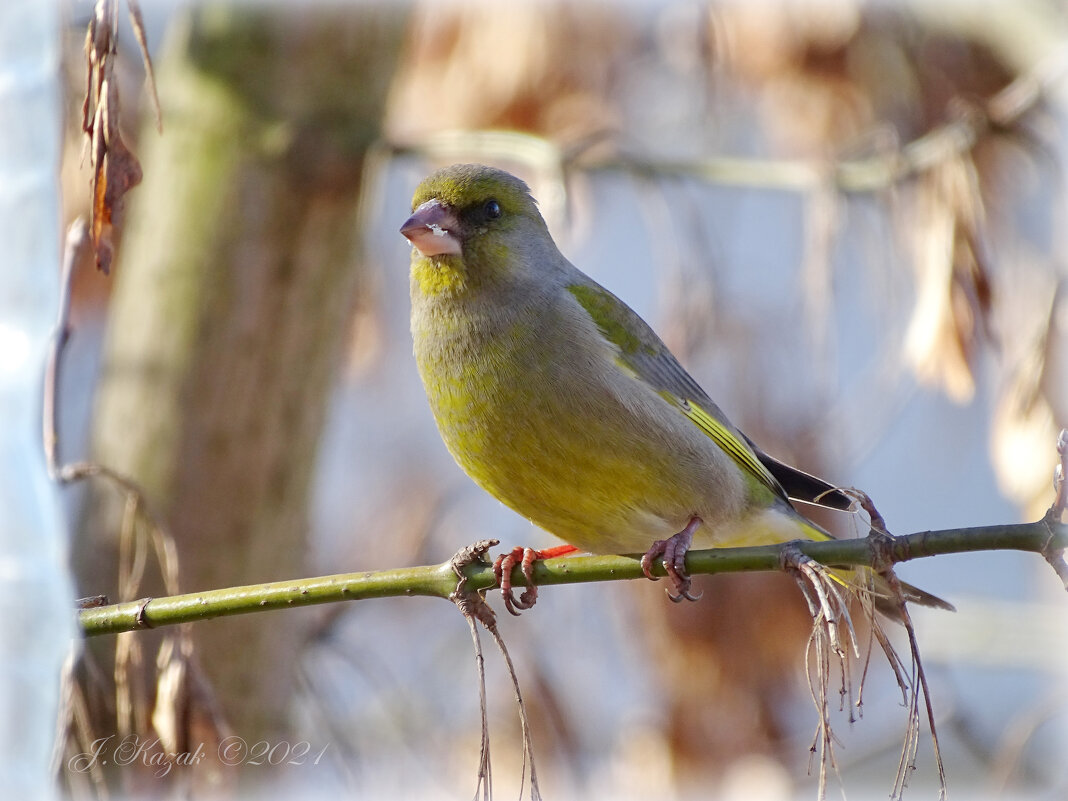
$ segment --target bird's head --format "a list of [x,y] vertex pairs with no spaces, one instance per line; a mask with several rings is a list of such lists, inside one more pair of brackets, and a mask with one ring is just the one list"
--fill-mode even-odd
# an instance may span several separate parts
[[413,198],[413,212],[399,230],[413,245],[413,269],[424,291],[431,293],[516,277],[516,273],[538,262],[539,250],[555,249],[544,221],[525,183],[507,172],[482,165],[464,164],[444,168],[427,177],[418,187]]

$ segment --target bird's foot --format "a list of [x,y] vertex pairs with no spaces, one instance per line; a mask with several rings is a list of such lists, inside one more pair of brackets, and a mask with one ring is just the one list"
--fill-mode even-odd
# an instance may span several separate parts
[[463,571],[466,566],[473,564],[485,564],[485,557],[489,549],[499,544],[499,539],[484,539],[459,549],[450,559],[448,564],[459,579],[458,590],[465,590],[466,578]]
[[684,529],[665,540],[655,541],[641,559],[641,567],[647,578],[656,581],[657,577],[653,575],[652,569],[656,559],[663,557],[665,570],[673,585],[676,594],[668,593],[670,600],[677,603],[683,600],[697,601],[702,594],[693,595],[690,591],[692,581],[685,569],[685,557],[692,543],[694,533],[703,521],[699,517],[693,516]]
[[467,589],[467,578],[464,572],[466,566],[472,564],[485,564],[485,556],[489,549],[499,544],[498,539],[483,539],[462,548],[455,553],[448,563],[458,579],[456,588],[449,597],[466,617],[479,620],[489,631],[495,631],[496,623],[494,612],[485,601],[482,593]]
[[[494,574],[500,587],[506,609],[513,615],[518,616],[521,610],[529,609],[535,605],[538,593],[533,577],[533,564],[537,560],[567,555],[579,551],[577,547],[570,545],[562,545],[536,551],[528,547],[517,546],[510,551],[497,557],[493,564]],[[526,588],[517,600],[513,592],[512,571],[519,564],[526,583]]]

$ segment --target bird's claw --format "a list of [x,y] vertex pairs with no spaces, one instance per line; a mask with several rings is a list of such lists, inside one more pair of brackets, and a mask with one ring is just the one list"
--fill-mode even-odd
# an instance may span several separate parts
[[691,578],[685,577],[681,583],[676,585],[679,594],[673,595],[668,591],[668,597],[671,602],[676,603],[680,603],[684,600],[695,602],[699,600],[704,594],[699,592],[695,595],[690,592]]
[[[514,616],[518,616],[521,610],[529,609],[535,605],[538,592],[533,579],[533,564],[539,555],[538,551],[527,547],[516,546],[509,552],[500,555],[494,560],[493,571],[501,590],[503,601],[508,612]],[[526,588],[517,599],[514,593],[511,576],[513,569],[519,563],[527,584]]]
[[640,564],[644,575],[651,581],[658,581],[660,578],[652,573],[653,566],[657,558],[663,556],[666,543],[666,540],[656,540],[651,546],[647,552],[641,557]]
[[[501,589],[505,606],[512,615],[519,616],[519,610],[525,610],[534,606],[538,596],[538,590],[534,582],[533,567],[535,561],[572,554],[579,550],[575,545],[564,544],[537,550],[527,547],[515,547],[509,552],[497,557],[493,564],[494,574]],[[514,594],[511,579],[512,571],[518,563],[526,583],[526,588],[517,600]]]
[[703,521],[694,515],[685,528],[667,539],[655,541],[649,549],[642,557],[640,563],[645,576],[654,581],[659,578],[651,573],[656,560],[662,557],[666,573],[672,583],[675,593],[668,592],[669,599],[676,604],[684,600],[696,601],[703,597],[701,593],[694,595],[690,590],[692,582],[685,568],[685,558],[692,542],[694,532]]

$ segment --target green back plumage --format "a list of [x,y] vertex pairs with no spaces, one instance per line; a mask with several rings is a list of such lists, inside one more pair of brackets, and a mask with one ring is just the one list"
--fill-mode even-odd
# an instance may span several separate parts
[[712,439],[750,477],[785,499],[787,494],[750,446],[746,438],[729,422],[724,414],[685,370],[666,346],[639,315],[611,293],[592,281],[570,284],[567,289],[586,311],[604,336],[619,349],[619,365],[656,389],[666,401],[674,405],[696,426]]

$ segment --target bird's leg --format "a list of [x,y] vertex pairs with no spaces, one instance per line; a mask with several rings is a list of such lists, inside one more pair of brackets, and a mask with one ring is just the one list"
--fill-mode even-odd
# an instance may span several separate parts
[[[536,560],[568,555],[579,550],[575,545],[561,545],[545,549],[535,550],[528,547],[517,546],[510,551],[497,557],[493,564],[494,574],[500,587],[506,608],[513,615],[519,616],[519,611],[531,608],[537,601],[537,589],[533,579],[533,564]],[[514,568],[518,563],[526,580],[526,588],[517,600],[514,595],[511,575]]]
[[[484,558],[489,549],[500,543],[498,539],[483,539],[461,549],[455,553],[448,563],[458,579],[455,589],[448,598],[455,603],[465,617],[472,621],[477,619],[491,632],[496,630],[496,619],[493,610],[485,601],[482,593],[467,589],[467,578],[464,572],[466,566],[472,564],[485,564]],[[477,634],[475,638],[477,650]]]
[[674,587],[676,594],[669,593],[669,598],[677,603],[684,599],[694,601],[700,598],[700,594],[695,596],[690,592],[691,580],[685,570],[685,557],[692,543],[694,533],[703,521],[698,516],[693,516],[682,530],[665,540],[655,541],[641,559],[641,566],[645,576],[654,581],[658,578],[652,574],[652,567],[657,558],[663,557],[665,569]]

